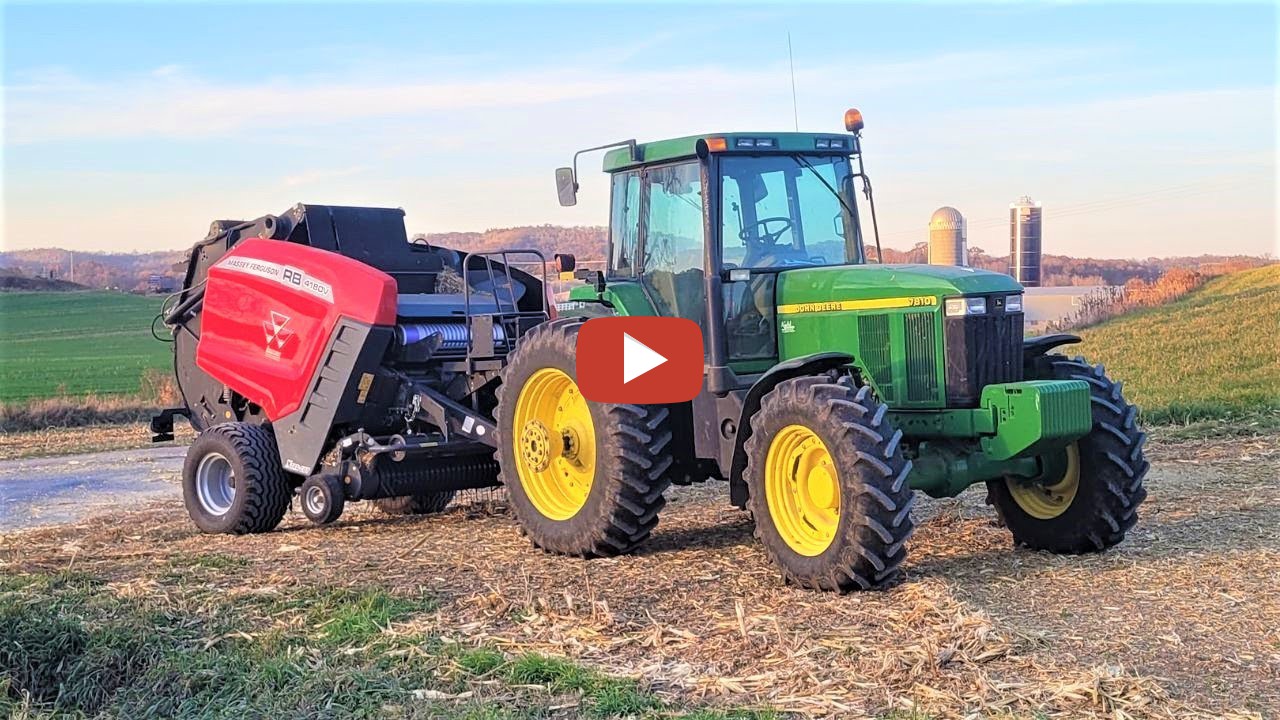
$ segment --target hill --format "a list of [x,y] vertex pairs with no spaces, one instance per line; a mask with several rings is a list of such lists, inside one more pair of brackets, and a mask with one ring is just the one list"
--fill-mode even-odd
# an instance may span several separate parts
[[139,393],[143,375],[150,369],[167,369],[171,362],[170,346],[151,337],[148,328],[159,308],[160,298],[108,292],[16,293],[0,293],[0,401],[23,401],[57,395],[106,395]]
[[88,290],[85,286],[67,281],[42,277],[32,277],[8,272],[0,271],[0,291],[27,291],[50,292],[62,292]]
[[[1233,255],[1207,254],[1193,256],[1135,259],[1096,259],[1047,254],[1041,259],[1045,285],[1121,285],[1136,278],[1150,283],[1172,268],[1183,268],[1211,275],[1273,262],[1265,258]],[[549,257],[554,253],[572,253],[582,262],[598,261],[604,259],[607,237],[606,227],[539,225],[489,229],[481,232],[436,232],[423,235],[429,242],[461,250],[494,250],[502,248],[536,248]],[[185,249],[139,253],[75,252],[74,257],[74,281],[93,288],[146,292],[148,278],[154,274],[178,278],[172,266],[182,260]],[[41,249],[0,252],[0,270],[32,277],[71,278],[71,253],[62,249]],[[907,250],[884,247],[884,260],[891,263],[927,262],[927,244],[919,243]],[[1007,255],[989,255],[982,248],[972,247],[968,255],[972,267],[1007,272]]]
[[1127,397],[1140,406],[1148,423],[1184,423],[1235,415],[1280,412],[1280,346],[1276,343],[1280,312],[1280,264],[1219,276],[1185,297],[1167,305],[1130,313],[1077,333],[1085,339],[1080,351],[1094,362],[1102,362],[1113,377],[1124,380]]

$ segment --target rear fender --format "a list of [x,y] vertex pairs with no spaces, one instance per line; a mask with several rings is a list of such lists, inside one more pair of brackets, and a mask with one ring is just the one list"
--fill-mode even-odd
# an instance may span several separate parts
[[729,467],[731,502],[738,507],[746,507],[747,489],[742,477],[746,462],[744,445],[751,433],[750,420],[758,410],[763,396],[783,381],[798,377],[819,375],[835,370],[852,366],[855,358],[847,353],[835,352],[821,352],[789,359],[774,366],[755,381],[745,396],[733,441],[733,446]]

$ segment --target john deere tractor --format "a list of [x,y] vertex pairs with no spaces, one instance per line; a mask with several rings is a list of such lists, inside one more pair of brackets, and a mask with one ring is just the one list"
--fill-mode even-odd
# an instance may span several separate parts
[[[556,175],[561,205],[576,204],[579,154],[606,149],[603,168],[611,177],[608,259],[605,271],[574,271],[577,280],[557,319],[530,330],[508,361],[497,412],[498,462],[513,508],[535,545],[578,557],[628,553],[650,535],[670,483],[727,480],[730,501],[753,514],[756,536],[791,584],[842,591],[883,586],[898,576],[911,532],[914,491],[947,498],[980,483],[1017,544],[1060,553],[1101,551],[1121,541],[1135,522],[1148,466],[1135,410],[1102,367],[1057,351],[1080,339],[1065,334],[1024,339],[1023,288],[1009,276],[965,267],[881,263],[877,236],[873,263],[864,242],[863,211],[875,227],[874,203],[861,155],[862,116],[854,109],[845,115],[846,133],[718,133],[645,143],[630,141],[583,150]],[[690,402],[658,406],[591,403],[583,399],[576,384],[575,341],[584,318],[609,315],[674,316],[696,321],[704,331],[705,377],[701,393]]]

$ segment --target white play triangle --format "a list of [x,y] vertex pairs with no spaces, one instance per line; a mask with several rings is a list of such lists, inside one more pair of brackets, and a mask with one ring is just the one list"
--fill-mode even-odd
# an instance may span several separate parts
[[623,337],[623,383],[625,384],[667,362],[668,359],[624,332]]

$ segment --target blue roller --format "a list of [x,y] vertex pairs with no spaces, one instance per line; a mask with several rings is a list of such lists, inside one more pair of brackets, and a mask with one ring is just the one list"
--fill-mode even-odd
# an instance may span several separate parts
[[[470,336],[470,331],[466,324],[460,323],[422,323],[402,324],[397,326],[397,336],[400,342],[404,346],[415,344],[436,335],[440,335],[442,339],[440,349],[445,350],[461,350],[466,349]],[[500,324],[494,324],[493,329],[493,340],[495,345],[504,344],[506,340],[505,331]]]

